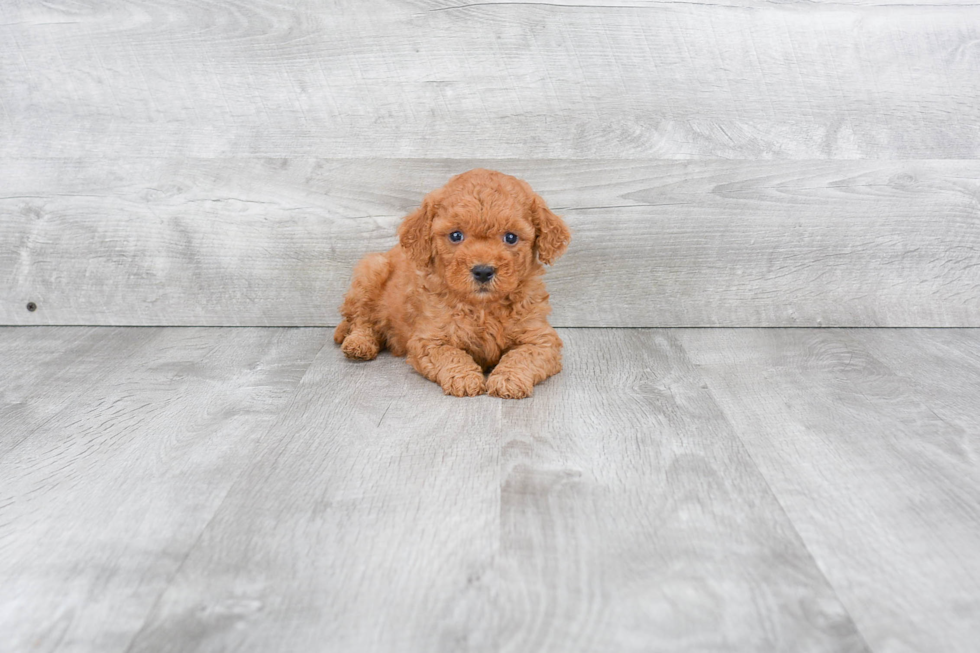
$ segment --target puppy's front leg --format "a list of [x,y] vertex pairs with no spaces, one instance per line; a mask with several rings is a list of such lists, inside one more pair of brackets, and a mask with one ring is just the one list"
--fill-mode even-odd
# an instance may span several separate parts
[[515,399],[525,398],[532,394],[534,385],[561,371],[562,367],[561,358],[562,342],[556,332],[549,325],[525,335],[530,341],[519,344],[503,355],[497,365],[487,379],[487,392],[492,396]]
[[407,360],[420,374],[440,385],[446,394],[460,397],[465,396],[475,396],[485,392],[485,383],[482,369],[466,351],[438,342],[416,340],[409,342]]

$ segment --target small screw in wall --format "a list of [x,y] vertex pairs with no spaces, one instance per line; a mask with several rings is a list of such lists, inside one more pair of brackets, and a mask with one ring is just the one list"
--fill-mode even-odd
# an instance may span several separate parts
[[37,310],[37,306],[35,302],[31,302],[27,303],[26,307],[29,312],[33,312]]

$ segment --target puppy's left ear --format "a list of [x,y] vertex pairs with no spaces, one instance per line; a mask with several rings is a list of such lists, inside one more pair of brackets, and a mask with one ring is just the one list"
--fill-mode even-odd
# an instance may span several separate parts
[[535,193],[531,192],[530,218],[535,228],[535,250],[540,261],[545,264],[550,265],[558,259],[567,250],[571,237],[569,229],[564,221],[557,215],[550,210],[543,199]]

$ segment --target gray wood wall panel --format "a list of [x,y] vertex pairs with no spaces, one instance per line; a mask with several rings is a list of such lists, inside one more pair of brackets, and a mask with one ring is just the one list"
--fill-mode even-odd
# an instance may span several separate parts
[[974,4],[909,5],[792,2],[658,3],[463,3],[393,0],[364,3],[306,1],[286,4],[232,0],[58,3],[11,0],[0,5],[0,105],[7,128],[0,132],[0,147],[8,156],[283,156],[607,158],[975,158],[980,152],[980,103],[978,99],[980,8]]
[[483,164],[525,177],[572,226],[572,249],[548,274],[556,324],[567,326],[967,326],[980,324],[980,161],[668,161],[251,159],[0,159],[0,177],[6,181],[0,197],[0,322],[18,324],[332,325],[355,262],[363,253],[391,247],[399,219],[452,174]]
[[551,275],[556,324],[572,326],[980,326],[980,219],[980,55],[980,6],[969,2],[765,2],[758,0],[529,3],[402,0],[281,4],[232,0],[47,3],[10,0],[0,10],[0,324],[330,325],[352,268],[361,253],[390,246],[397,219],[451,174],[479,164],[525,176],[565,215],[577,233],[572,250]]

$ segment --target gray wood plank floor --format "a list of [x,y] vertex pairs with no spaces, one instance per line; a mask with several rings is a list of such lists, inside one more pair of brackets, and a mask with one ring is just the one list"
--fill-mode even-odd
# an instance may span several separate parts
[[980,418],[980,330],[564,329],[567,369],[523,401],[449,398],[388,354],[367,365],[345,361],[324,329],[7,327],[0,334],[0,651],[875,651],[973,651],[980,636]]
[[980,459],[980,367],[976,354],[980,331],[925,331],[757,330],[733,332],[687,331],[680,336],[718,402],[867,640],[878,650],[976,650],[980,637]]

